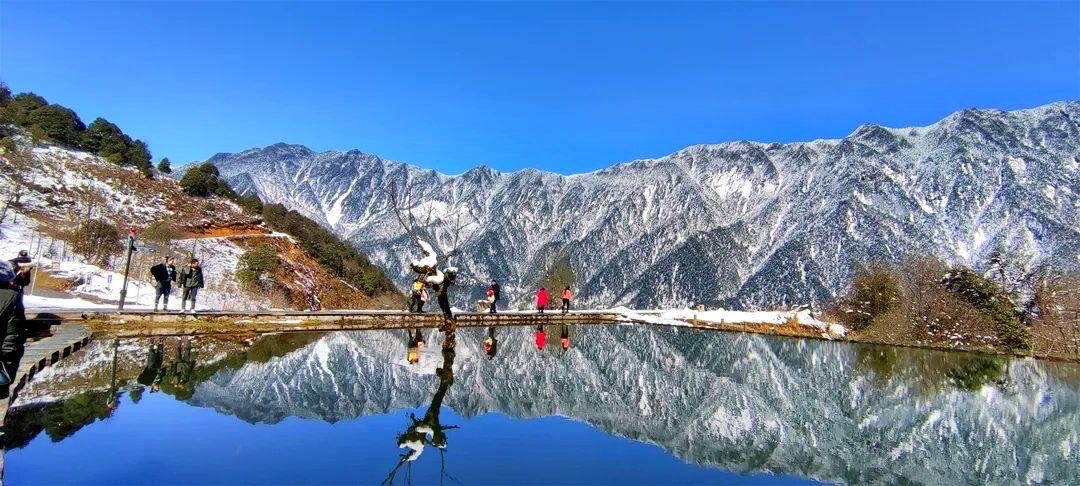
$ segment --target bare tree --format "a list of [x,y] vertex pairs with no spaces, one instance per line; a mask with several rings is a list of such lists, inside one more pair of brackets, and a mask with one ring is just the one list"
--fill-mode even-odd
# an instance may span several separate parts
[[[420,201],[416,200],[415,179],[408,178],[400,190],[400,194],[391,187],[384,186],[380,189],[386,196],[390,209],[407,236],[423,251],[420,241],[425,241],[431,244],[437,256],[437,266],[441,266],[460,253],[468,238],[468,229],[480,223],[471,212],[451,209],[450,214],[443,218],[438,218],[431,207],[421,208]],[[439,235],[444,235],[449,245],[445,248],[441,247]]]
[[27,152],[15,143],[9,150],[5,150],[4,157],[0,159],[0,169],[11,181],[5,180],[3,193],[0,197],[0,224],[5,221],[10,209],[21,207],[21,199],[26,182],[24,174],[31,161]]

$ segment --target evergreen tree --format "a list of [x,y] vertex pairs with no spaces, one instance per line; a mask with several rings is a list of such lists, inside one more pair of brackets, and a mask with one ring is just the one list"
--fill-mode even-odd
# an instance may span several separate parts
[[83,133],[82,146],[92,151],[97,152],[102,151],[105,146],[117,144],[122,145],[122,138],[123,134],[117,126],[103,118],[99,117],[92,122]]
[[12,100],[12,94],[9,88],[6,83],[0,81],[0,108],[6,107]]
[[142,140],[136,140],[128,146],[126,153],[125,163],[136,167],[146,178],[152,178],[152,157],[147,145]]
[[24,127],[28,126],[28,116],[34,111],[48,105],[47,101],[44,98],[32,93],[20,93],[12,98],[8,105],[4,107],[0,122],[13,124]]
[[78,147],[81,142],[82,135],[86,127],[74,111],[60,105],[50,104],[28,112],[25,125],[29,128],[39,128],[51,141],[70,147]]
[[217,195],[225,197],[235,196],[228,184],[219,179],[219,173],[217,169],[213,164],[207,162],[190,168],[180,180],[180,184],[187,194],[198,197],[208,197],[212,195]]
[[159,161],[157,166],[158,170],[163,173],[167,174],[171,174],[172,170],[171,169],[171,164],[168,158],[164,158]]

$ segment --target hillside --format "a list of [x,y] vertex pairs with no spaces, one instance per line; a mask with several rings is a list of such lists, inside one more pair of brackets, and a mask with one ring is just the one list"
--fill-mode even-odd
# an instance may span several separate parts
[[1045,264],[1066,272],[1080,269],[1080,105],[1072,100],[1019,111],[963,110],[927,127],[899,128],[865,124],[843,139],[784,144],[745,142],[693,146],[664,157],[634,161],[591,173],[566,176],[531,169],[505,174],[482,166],[453,177],[356,151],[318,153],[299,145],[278,144],[237,153],[219,153],[210,159],[237,189],[297,210],[351,241],[404,286],[408,259],[415,251],[397,218],[396,208],[422,223],[421,231],[444,250],[460,248],[453,262],[471,280],[472,299],[481,296],[483,280],[498,278],[514,304],[525,305],[556,263],[573,271],[584,304],[641,308],[710,304],[749,308],[828,300],[845,290],[857,268],[876,262],[895,263],[910,257],[930,257],[983,270],[990,254],[999,248],[1020,257],[1023,266]]
[[[27,137],[17,137],[17,148],[0,153],[0,205],[7,208],[1,227],[0,246],[4,258],[12,258],[20,249],[28,249],[48,270],[38,278],[41,298],[31,299],[28,304],[74,306],[81,304],[110,305],[118,300],[123,260],[121,237],[131,228],[140,231],[140,244],[155,248],[157,253],[138,253],[133,257],[129,301],[145,306],[153,301],[147,268],[167,253],[178,256],[178,268],[193,254],[202,261],[209,285],[200,298],[200,307],[321,309],[396,306],[400,297],[395,294],[367,294],[335,276],[304,251],[292,236],[269,230],[259,217],[244,212],[236,203],[217,197],[201,198],[188,196],[174,180],[159,173],[149,179],[135,167],[120,166],[94,154],[50,145],[30,145]],[[115,241],[106,245],[111,249],[99,260],[73,250],[73,231],[89,219],[108,222],[118,230]],[[263,246],[272,248],[280,264],[256,285],[241,285],[236,276],[242,254]],[[179,297],[174,295],[170,307],[178,307]],[[63,301],[74,295],[78,300]]]

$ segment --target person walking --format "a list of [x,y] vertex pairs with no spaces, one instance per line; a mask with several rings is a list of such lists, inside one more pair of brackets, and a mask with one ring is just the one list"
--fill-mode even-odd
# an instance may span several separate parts
[[497,303],[501,297],[501,288],[497,281],[493,279],[489,288],[489,294],[494,299],[490,301],[489,313],[493,314],[497,313]]
[[542,326],[538,326],[535,335],[535,342],[538,350],[543,350],[546,344],[546,333]]
[[538,311],[542,314],[545,310],[548,304],[548,293],[545,287],[541,287],[538,291],[536,297],[536,303]]
[[180,273],[178,280],[182,290],[181,313],[186,309],[186,302],[190,300],[191,304],[191,313],[195,313],[196,300],[200,289],[204,288],[204,280],[202,268],[198,259],[192,258],[187,267]]
[[420,299],[417,308],[417,312],[423,314],[424,312],[423,307],[430,298],[426,283],[422,283],[420,291]]
[[409,312],[422,312],[423,303],[421,299],[421,292],[424,287],[424,283],[423,279],[418,277],[412,282],[412,291],[409,306]]
[[155,294],[153,311],[158,311],[158,301],[161,300],[162,304],[162,310],[168,310],[167,306],[172,284],[177,280],[177,272],[175,266],[175,258],[169,255],[160,263],[151,267],[150,272],[155,280]]
[[456,274],[449,267],[444,273],[442,282],[436,285],[435,290],[438,304],[447,322],[440,329],[444,331],[451,331],[456,329],[456,319],[452,311],[449,301],[449,289],[456,279]]
[[570,346],[570,335],[568,326],[563,325],[561,330],[560,341],[560,345],[564,352],[568,350]]
[[22,332],[24,323],[18,316],[20,304],[18,300],[18,292],[15,287],[16,273],[13,266],[8,262],[0,261],[0,398],[7,398],[9,389],[24,351],[25,337]]
[[573,296],[570,286],[566,286],[563,291],[561,296],[562,302],[562,310],[563,314],[568,313],[570,306],[570,302]]
[[23,303],[24,293],[24,289],[31,284],[33,265],[33,260],[30,258],[27,250],[20,250],[17,257],[9,261],[15,274],[15,278],[13,281],[13,288],[16,292],[17,305],[16,310],[16,318],[22,321],[26,321],[25,308]]

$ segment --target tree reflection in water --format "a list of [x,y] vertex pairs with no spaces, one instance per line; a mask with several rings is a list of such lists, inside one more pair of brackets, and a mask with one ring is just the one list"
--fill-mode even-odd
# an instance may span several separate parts
[[439,385],[425,414],[420,420],[410,412],[409,419],[411,423],[402,434],[397,436],[397,447],[407,449],[400,457],[397,463],[381,484],[388,485],[393,484],[399,472],[405,467],[405,484],[411,483],[411,464],[420,457],[427,445],[435,446],[440,452],[440,483],[444,477],[457,481],[445,471],[445,452],[447,444],[446,431],[459,427],[452,425],[441,424],[440,415],[443,401],[454,380],[453,366],[455,357],[456,337],[456,326],[451,326],[446,330],[441,350],[443,362],[441,367],[435,371],[439,381]]

